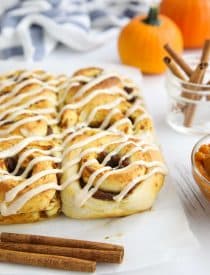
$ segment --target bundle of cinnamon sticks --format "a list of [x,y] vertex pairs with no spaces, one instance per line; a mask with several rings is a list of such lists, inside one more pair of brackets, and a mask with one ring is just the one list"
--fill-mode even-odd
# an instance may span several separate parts
[[[204,83],[203,82],[206,70],[207,71],[210,54],[210,39],[205,41],[200,60],[194,70],[186,63],[184,59],[173,50],[168,44],[164,45],[164,49],[165,49],[169,56],[164,56],[164,61],[167,66],[172,73],[178,78],[183,81],[183,89],[193,92],[191,93],[183,91],[181,94],[181,97],[196,101],[201,100],[202,96],[200,87],[195,85],[196,84],[203,85],[201,84],[209,85],[209,87],[205,87],[210,91],[210,82]],[[196,109],[196,103],[188,103],[183,111],[184,115],[184,119],[183,124],[186,127],[191,127],[194,117]],[[206,100],[210,100],[209,96]]]
[[0,262],[6,262],[27,265],[37,266],[83,272],[94,272],[96,269],[96,262],[107,263],[121,263],[124,255],[124,249],[122,246],[118,245],[96,242],[86,241],[44,236],[36,235],[19,234],[2,232],[0,238]]

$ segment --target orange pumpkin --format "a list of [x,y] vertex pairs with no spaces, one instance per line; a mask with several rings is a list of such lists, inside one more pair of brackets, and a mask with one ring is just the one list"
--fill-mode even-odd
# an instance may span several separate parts
[[138,16],[133,19],[121,30],[118,41],[118,47],[119,53],[122,63],[140,68],[144,73],[161,73],[165,71],[166,67],[163,62],[163,58],[166,54],[163,48],[163,44],[169,43],[173,48],[175,50],[180,53],[183,48],[183,44],[181,32],[172,20],[162,15],[158,15],[158,10],[154,7],[150,9],[150,10],[147,16]]
[[185,48],[197,48],[202,47],[205,39],[210,38],[210,0],[163,0],[160,6],[160,11],[164,14],[172,19],[179,27],[183,34],[184,44]]

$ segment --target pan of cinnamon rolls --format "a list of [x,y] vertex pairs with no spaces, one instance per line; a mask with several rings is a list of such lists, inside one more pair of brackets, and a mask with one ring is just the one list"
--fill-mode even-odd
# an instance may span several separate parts
[[72,76],[51,74],[42,70],[33,71],[21,70],[5,74],[0,76],[0,224],[8,224],[34,222],[55,216],[62,212],[69,218],[88,219],[124,216],[146,210],[151,208],[163,183],[167,171],[159,148],[155,141],[152,119],[146,110],[140,91],[134,82],[114,72],[107,71],[101,68],[89,67],[76,71]]

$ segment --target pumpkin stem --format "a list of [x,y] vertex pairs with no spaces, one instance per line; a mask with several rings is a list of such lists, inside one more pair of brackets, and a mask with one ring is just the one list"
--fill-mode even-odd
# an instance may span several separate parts
[[148,14],[146,18],[142,20],[143,22],[150,25],[154,25],[158,26],[160,25],[160,21],[158,17],[158,7],[156,6],[152,7],[149,10]]

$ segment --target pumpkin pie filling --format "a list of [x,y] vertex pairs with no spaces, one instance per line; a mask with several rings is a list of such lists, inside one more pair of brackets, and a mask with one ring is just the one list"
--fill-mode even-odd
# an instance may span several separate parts
[[196,167],[196,168],[199,173],[193,172],[193,175],[195,179],[201,190],[208,200],[210,200],[210,144],[205,144],[201,145],[197,152],[195,154],[194,159],[194,163]]
[[195,164],[197,168],[203,177],[205,177],[209,182],[210,180],[210,144],[203,144],[199,149],[197,153],[196,151],[195,158]]

